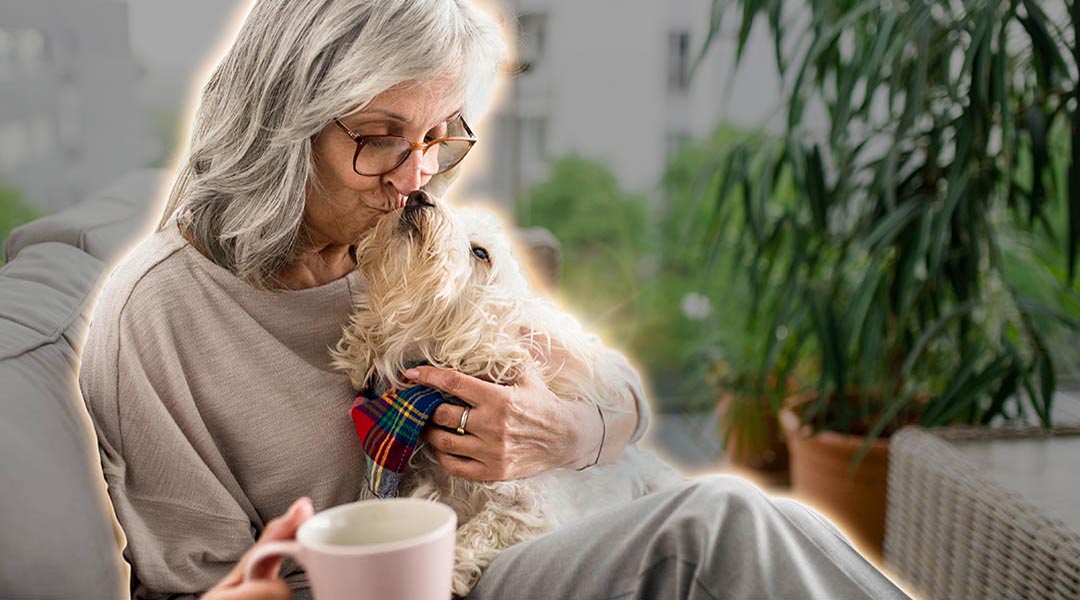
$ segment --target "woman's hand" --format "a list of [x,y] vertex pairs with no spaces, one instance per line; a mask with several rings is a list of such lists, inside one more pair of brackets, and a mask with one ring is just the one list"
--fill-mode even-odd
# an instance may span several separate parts
[[293,597],[291,591],[285,582],[277,576],[282,558],[264,560],[255,571],[255,579],[248,581],[244,580],[245,571],[253,553],[259,546],[272,541],[285,541],[294,539],[299,526],[314,514],[310,498],[300,498],[293,503],[286,514],[269,522],[255,545],[247,551],[225,578],[203,596],[201,600],[289,600]]
[[[451,370],[428,366],[420,366],[405,372],[405,377],[419,383],[452,394],[471,405],[464,435],[434,427],[426,428],[422,438],[430,444],[438,461],[451,475],[477,481],[498,481],[525,478],[551,468],[567,467],[578,468],[592,463],[600,444],[603,424],[595,407],[588,403],[563,401],[550,391],[538,375],[527,376],[515,386],[504,386],[491,383]],[[435,409],[431,420],[443,427],[456,430],[465,408],[447,403]]]

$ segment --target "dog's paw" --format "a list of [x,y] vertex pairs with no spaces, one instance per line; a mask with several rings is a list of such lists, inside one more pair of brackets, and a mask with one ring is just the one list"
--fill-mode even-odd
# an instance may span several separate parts
[[482,572],[479,566],[474,563],[457,563],[454,570],[451,589],[452,593],[455,597],[462,598],[467,597],[474,587],[479,582]]

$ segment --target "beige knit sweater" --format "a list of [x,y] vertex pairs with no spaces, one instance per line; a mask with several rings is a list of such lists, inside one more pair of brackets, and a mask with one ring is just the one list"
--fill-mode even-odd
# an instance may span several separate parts
[[[339,339],[355,295],[365,290],[359,271],[315,288],[293,291],[260,291],[204,257],[180,235],[174,216],[163,230],[154,233],[116,266],[97,301],[82,356],[79,384],[98,436],[101,461],[111,501],[127,540],[124,556],[132,569],[134,598],[154,598],[203,592],[222,578],[257,537],[267,521],[284,512],[296,497],[310,496],[317,510],[367,497],[362,450],[347,412],[356,394],[345,376],[330,369],[328,351]],[[633,439],[640,439],[648,424],[648,410],[637,374],[622,360],[641,415]],[[285,568],[293,585],[304,586],[303,575],[289,562]]]

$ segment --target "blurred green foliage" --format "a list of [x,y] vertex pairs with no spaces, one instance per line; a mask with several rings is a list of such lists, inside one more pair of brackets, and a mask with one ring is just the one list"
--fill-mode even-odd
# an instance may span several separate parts
[[[1080,278],[1069,278],[1067,249],[1062,242],[1068,237],[1069,205],[1068,187],[1056,184],[1050,191],[1053,197],[1048,198],[1047,215],[1041,228],[1031,231],[1006,222],[999,230],[1003,262],[1002,269],[1005,281],[1016,290],[1019,297],[1037,305],[1048,307],[1054,312],[1053,316],[1043,314],[1038,317],[1046,326],[1049,351],[1059,369],[1059,386],[1075,388],[1080,384],[1080,322]],[[1060,121],[1050,131],[1047,137],[1047,159],[1052,181],[1065,181],[1071,159],[1070,130]],[[1015,178],[1021,182],[1033,180],[1031,160],[1021,160]],[[1021,157],[1028,157],[1028,141],[1021,142]],[[1015,220],[1022,220],[1026,215],[1021,214],[1013,207]]]
[[648,250],[646,238],[646,197],[623,192],[612,174],[601,162],[568,155],[555,162],[549,179],[528,189],[517,201],[517,223],[524,227],[540,226],[549,229],[559,240],[563,257],[559,286],[565,304],[589,327],[617,335],[612,343],[625,344],[635,336],[633,329],[609,327],[611,323],[624,322],[633,317],[641,283],[636,268]]
[[[752,258],[745,271],[755,310],[764,310],[774,325],[765,329],[760,371],[781,373],[811,358],[818,383],[797,411],[817,429],[867,435],[855,464],[873,440],[913,421],[927,426],[1023,419],[1029,407],[1047,427],[1063,363],[1051,349],[1052,338],[1076,333],[1076,304],[1075,275],[1080,248],[1080,90],[1077,79],[1080,2],[1048,14],[1039,3],[1028,1],[965,3],[930,0],[900,4],[875,2],[811,3],[799,23],[786,19],[782,0],[713,0],[705,53],[724,24],[733,20],[739,31],[734,62],[740,63],[756,22],[764,27],[774,46],[787,125],[783,134],[738,142],[709,169],[716,184],[703,194],[715,207],[711,223],[741,222],[736,248]],[[797,203],[777,203],[774,190],[789,177],[795,184]],[[728,244],[720,226],[710,233],[710,244]],[[789,335],[801,344],[788,353],[782,345]]]
[[[42,216],[42,213],[21,201],[21,194],[17,189],[0,184],[0,250],[2,250],[11,231],[18,226]],[[6,261],[6,254],[0,251],[0,266]]]
[[[763,378],[760,369],[770,323],[755,302],[745,275],[754,261],[741,251],[743,191],[737,187],[730,191],[728,220],[710,221],[713,209],[705,194],[718,183],[701,174],[710,172],[734,145],[762,135],[722,123],[709,137],[689,141],[670,158],[656,196],[626,193],[603,162],[571,155],[554,162],[550,176],[518,198],[516,209],[520,226],[546,226],[560,241],[563,258],[559,293],[561,301],[589,328],[601,332],[607,342],[625,351],[648,374],[660,410],[706,410],[716,402],[715,378],[723,379],[725,389],[752,395]],[[1034,235],[1007,222],[1000,225],[1005,279],[1019,294],[1059,308],[1059,313],[1080,320],[1080,284],[1065,285],[1067,260],[1060,239],[1066,234],[1065,202],[1057,202],[1049,222],[1054,235]],[[1051,352],[1060,358],[1064,377],[1073,380],[1080,371],[1080,347],[1074,333],[1064,327],[1050,336]],[[778,176],[768,203],[781,210],[799,201],[790,176]],[[703,319],[690,319],[682,309],[687,294],[701,294],[712,308]],[[1058,132],[1052,153],[1059,169],[1066,169],[1068,139]],[[790,257],[776,254],[772,260],[785,265]],[[719,241],[712,248],[704,240]]]
[[147,168],[164,168],[170,166],[180,143],[180,112],[175,109],[168,109],[154,108],[147,111],[146,116],[152,136],[160,145],[160,155],[147,164]]
[[[698,176],[732,142],[747,134],[733,126],[721,125],[707,138],[690,141],[671,156],[656,195],[626,193],[603,162],[572,155],[555,161],[549,178],[531,187],[516,200],[517,223],[522,227],[541,226],[550,230],[561,243],[562,259],[559,287],[560,300],[588,329],[599,332],[606,342],[626,352],[648,375],[660,410],[701,410],[711,408],[717,398],[708,381],[708,370],[720,360],[746,367],[759,350],[761,337],[747,317],[751,312],[750,297],[744,286],[732,285],[734,270],[742,267],[734,253],[706,254],[704,225],[712,207],[701,201],[701,188],[709,184]],[[777,188],[777,197],[793,201],[792,189]],[[702,268],[709,261],[712,269]]]

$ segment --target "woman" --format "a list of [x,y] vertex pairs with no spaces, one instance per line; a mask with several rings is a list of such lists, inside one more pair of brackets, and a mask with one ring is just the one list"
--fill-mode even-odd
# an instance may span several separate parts
[[[188,155],[181,165],[160,228],[116,268],[98,299],[83,355],[80,384],[94,423],[110,497],[125,535],[135,598],[199,594],[221,582],[215,593],[237,593],[234,568],[271,519],[304,495],[317,510],[367,497],[362,452],[346,413],[355,394],[344,375],[330,369],[328,350],[340,336],[354,297],[364,290],[350,247],[380,216],[401,208],[409,195],[423,188],[439,198],[471,146],[469,124],[485,106],[503,46],[495,22],[464,0],[257,0],[236,40],[202,92]],[[715,477],[602,516],[504,552],[483,578],[473,597],[587,597],[624,591],[646,597],[675,590],[681,595],[729,590],[798,590],[849,598],[853,590],[881,597],[899,593],[818,517],[793,503],[772,503],[753,487],[732,478]],[[448,472],[477,480],[515,479],[558,467],[580,468],[614,459],[647,428],[648,411],[637,375],[623,360],[622,411],[602,424],[594,409],[558,399],[537,380],[506,388],[428,366],[408,376],[455,394],[473,405],[464,435],[433,427],[423,434]],[[434,415],[436,424],[451,430],[461,423],[462,409],[444,404]],[[302,572],[290,564],[283,575],[298,597],[306,594]]]

